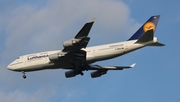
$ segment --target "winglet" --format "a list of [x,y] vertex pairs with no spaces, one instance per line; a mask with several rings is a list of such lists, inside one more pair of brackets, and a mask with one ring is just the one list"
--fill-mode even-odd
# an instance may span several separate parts
[[135,63],[131,65],[130,64],[130,68],[132,68],[137,64]]

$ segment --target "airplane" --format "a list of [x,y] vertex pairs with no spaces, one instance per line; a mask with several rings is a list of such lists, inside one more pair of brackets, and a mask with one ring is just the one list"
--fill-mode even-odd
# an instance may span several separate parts
[[88,35],[94,22],[96,18],[91,19],[90,21],[85,24],[75,37],[69,40],[63,42],[63,47],[65,47],[61,50],[49,51],[31,54],[20,56],[7,66],[8,69],[13,71],[22,72],[24,80],[26,78],[26,74],[25,72],[35,71],[49,69],[66,69],[65,76],[67,78],[75,77],[77,75],[84,75],[83,71],[93,70],[94,71],[90,73],[92,78],[96,78],[101,76],[107,73],[107,71],[112,70],[121,70],[129,68],[132,68],[137,64],[135,63],[129,66],[102,66],[93,64],[94,62],[111,59],[131,52],[147,46],[166,46],[163,44],[158,42],[158,41],[157,37],[154,37],[154,33],[156,29],[160,15],[154,15],[156,16],[151,16],[127,41],[114,43],[110,44],[101,45],[97,46],[87,47],[90,37],[88,37]]

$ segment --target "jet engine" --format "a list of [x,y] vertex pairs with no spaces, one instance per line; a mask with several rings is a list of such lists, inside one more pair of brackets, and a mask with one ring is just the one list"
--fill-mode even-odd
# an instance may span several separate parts
[[91,75],[92,78],[101,77],[99,76],[103,75],[107,73],[107,70],[102,70],[104,71],[99,70],[98,71],[92,72]]
[[74,77],[78,74],[77,71],[73,70],[65,72],[66,79],[67,78]]
[[64,47],[74,47],[72,46],[80,42],[80,39],[71,39],[73,40],[64,41],[63,44]]
[[58,61],[65,56],[65,53],[57,53],[49,55],[49,60],[53,62]]

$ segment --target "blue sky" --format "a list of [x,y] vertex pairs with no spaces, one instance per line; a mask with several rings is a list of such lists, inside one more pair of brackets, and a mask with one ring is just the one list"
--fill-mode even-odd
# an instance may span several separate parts
[[[118,102],[116,101],[129,102],[179,102],[180,98],[180,79],[180,59],[179,34],[180,12],[179,8],[180,0],[167,1],[147,0],[120,0],[57,0],[33,0],[29,1],[19,0],[0,0],[0,43],[1,47],[0,52],[0,101],[3,102],[54,102],[85,102]],[[20,55],[49,50],[61,49],[63,41],[70,39],[81,29],[85,22],[96,16],[97,18],[90,33],[91,40],[88,46],[111,43],[127,40],[151,15],[161,15],[155,34],[158,38],[159,41],[167,45],[163,47],[147,47],[128,54],[114,59],[95,63],[102,65],[129,65],[133,63],[137,63],[136,68],[119,71],[110,71],[105,75],[99,78],[93,79],[90,76],[90,71],[86,72],[84,76],[77,76],[67,80],[64,76],[65,71],[60,69],[56,70],[49,70],[27,73],[27,79],[24,80],[21,73],[9,71],[6,66]]]

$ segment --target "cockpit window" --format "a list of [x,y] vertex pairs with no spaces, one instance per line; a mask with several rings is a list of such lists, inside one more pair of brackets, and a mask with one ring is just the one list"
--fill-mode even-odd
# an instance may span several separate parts
[[19,59],[20,59],[20,57],[16,58]]

